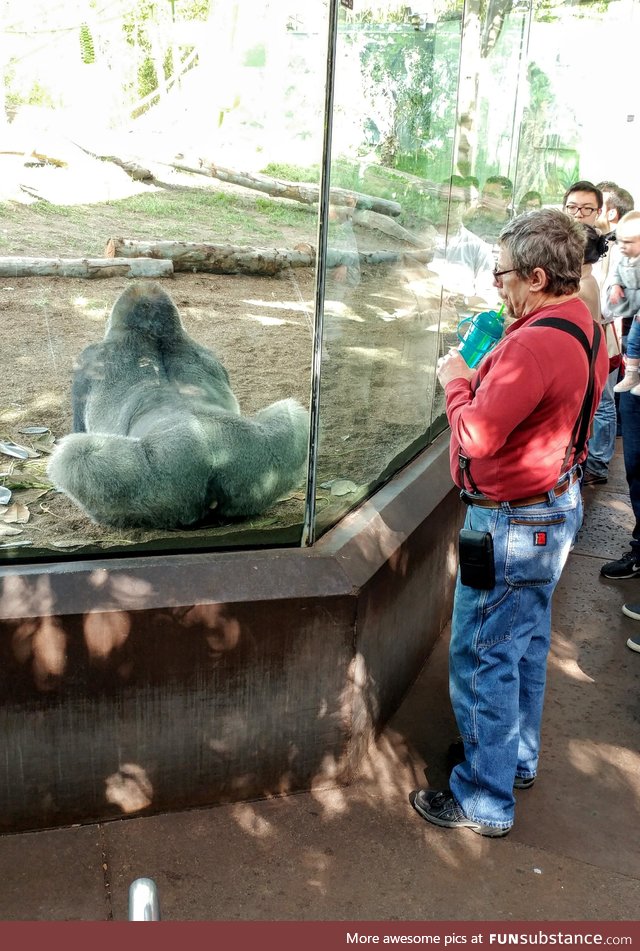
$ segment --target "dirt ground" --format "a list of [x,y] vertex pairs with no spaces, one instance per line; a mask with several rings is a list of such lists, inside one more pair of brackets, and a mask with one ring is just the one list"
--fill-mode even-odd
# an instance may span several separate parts
[[[54,441],[71,430],[70,385],[75,358],[85,346],[101,338],[111,306],[129,281],[121,277],[96,280],[31,277],[0,279],[1,338],[0,441],[12,441],[34,452],[26,463],[0,453],[0,483],[13,491],[9,506],[0,507],[0,555],[22,559],[55,553],[167,547],[173,549],[299,542],[304,509],[304,484],[269,510],[248,521],[174,532],[116,531],[92,523],[74,504],[50,486],[45,469]],[[335,271],[329,271],[320,406],[317,493],[318,523],[321,531],[367,494],[370,487],[405,448],[421,438],[442,409],[433,370],[442,339],[438,331],[439,296],[430,287],[425,267],[400,264],[363,268],[355,281]],[[312,268],[285,271],[278,278],[182,272],[162,281],[176,303],[190,336],[212,349],[226,366],[243,413],[248,415],[278,399],[293,397],[309,407],[312,369],[314,277]],[[90,231],[62,218],[37,218],[25,211],[23,228],[13,222],[2,253],[51,256],[53,246],[61,257],[87,256]],[[390,237],[364,229],[355,236],[359,250],[398,247]],[[153,223],[131,219],[131,231],[153,233]],[[309,235],[288,233],[285,240],[290,248]],[[251,214],[247,212],[247,244],[251,242]],[[128,221],[118,221],[121,236],[127,236]],[[43,434],[24,433],[30,426],[48,430]],[[96,209],[95,229],[105,228]]]

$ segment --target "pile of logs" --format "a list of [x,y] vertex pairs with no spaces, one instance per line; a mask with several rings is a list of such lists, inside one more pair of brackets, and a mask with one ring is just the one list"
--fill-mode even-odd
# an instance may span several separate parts
[[[176,241],[137,241],[120,238],[109,238],[103,258],[70,258],[0,257],[0,277],[51,276],[95,279],[105,277],[155,278],[172,276],[175,271],[186,271],[228,274],[274,275],[288,268],[311,267],[316,264],[316,251],[310,244],[303,244],[291,249],[275,249]],[[434,254],[432,237],[417,237],[394,220],[401,214],[401,206],[396,202],[340,188],[331,188],[330,198],[336,219],[348,214],[354,224],[377,230],[411,246],[411,250],[383,250],[362,252],[329,247],[327,254],[327,267],[408,263],[428,263]],[[267,193],[277,199],[284,198],[308,204],[318,203],[319,185],[311,183],[289,182],[251,173],[239,172],[199,159],[195,165],[168,164],[177,170],[214,177],[226,182]],[[161,185],[150,171],[137,163],[123,160],[116,156],[94,156],[100,160],[114,162],[127,171],[131,177]]]

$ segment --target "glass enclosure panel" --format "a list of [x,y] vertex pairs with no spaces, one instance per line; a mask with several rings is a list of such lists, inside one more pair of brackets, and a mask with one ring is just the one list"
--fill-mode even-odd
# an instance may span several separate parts
[[[323,336],[317,487],[317,531],[321,532],[397,470],[445,427],[444,394],[435,381],[436,359],[464,333],[464,320],[484,310],[495,310],[499,302],[492,275],[500,230],[512,216],[546,204],[560,205],[567,186],[578,179],[614,180],[633,193],[636,174],[633,158],[640,144],[631,73],[639,5],[636,0],[600,3],[503,3],[413,7],[391,2],[341,10],[336,61],[332,187],[348,186],[359,193],[352,205],[332,204]],[[605,73],[585,51],[616,48],[615,94]]]
[[[0,559],[299,543],[303,521],[315,281],[317,201],[323,142],[328,8],[304,0],[272,0],[258,4],[225,0],[184,0],[152,5],[141,0],[123,0],[114,7],[73,0],[64,4],[10,0],[3,7],[6,29],[1,60],[5,109],[0,108]],[[244,418],[279,400],[296,399],[305,410],[275,409],[258,430],[255,423],[220,423],[222,410],[236,418],[221,371],[212,371],[207,359],[183,354],[177,360],[148,336],[109,362],[102,349],[84,374],[80,426],[136,438],[120,444],[111,435],[103,446],[99,470],[83,467],[70,449],[62,467],[67,494],[55,491],[47,464],[62,437],[72,431],[71,373],[85,347],[102,342],[113,303],[134,283],[124,262],[135,257],[145,281],[158,280],[152,322],[160,319],[164,291],[174,301],[188,335],[215,354],[229,373],[230,383]],[[204,388],[185,362],[205,359],[208,381]],[[173,264],[173,275],[154,277],[153,267]],[[195,514],[207,513],[197,528],[182,528]],[[60,276],[72,258],[79,276]]]
[[[324,305],[316,507],[318,532],[322,532],[426,445],[434,432],[435,364],[442,348],[440,328],[441,285],[429,265],[433,258],[437,235],[433,214],[439,203],[438,182],[451,175],[455,130],[456,99],[462,26],[460,12],[441,18],[418,16],[414,21],[404,4],[385,4],[361,13],[340,8],[336,58],[327,267]],[[353,197],[344,201],[340,189],[352,189]]]

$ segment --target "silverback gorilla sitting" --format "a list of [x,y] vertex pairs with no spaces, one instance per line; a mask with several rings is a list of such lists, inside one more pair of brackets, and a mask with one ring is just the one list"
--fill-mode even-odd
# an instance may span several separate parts
[[260,513],[300,481],[307,454],[308,413],[292,398],[276,402],[249,418],[242,417],[226,370],[213,353],[187,336],[173,301],[157,283],[139,283],[123,291],[112,309],[103,342],[87,347],[81,354],[73,377],[72,396],[74,433],[63,438],[52,455],[48,469],[51,480],[97,522],[113,526],[169,528],[194,524],[215,508],[216,516],[231,517]]

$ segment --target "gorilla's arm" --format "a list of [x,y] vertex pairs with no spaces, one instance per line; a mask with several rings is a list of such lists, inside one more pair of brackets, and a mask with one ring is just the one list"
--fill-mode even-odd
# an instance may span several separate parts
[[209,493],[215,500],[217,513],[224,516],[244,516],[258,513],[273,504],[281,496],[299,484],[303,476],[307,456],[308,424],[308,412],[292,398],[274,403],[260,411],[252,418],[224,414],[218,417],[214,437],[211,441],[212,469],[209,485]]
[[104,380],[104,367],[103,344],[97,344],[87,347],[78,358],[74,370],[71,395],[73,422],[73,432],[85,432],[87,428],[86,423],[86,409],[90,394],[94,386],[98,385]]

